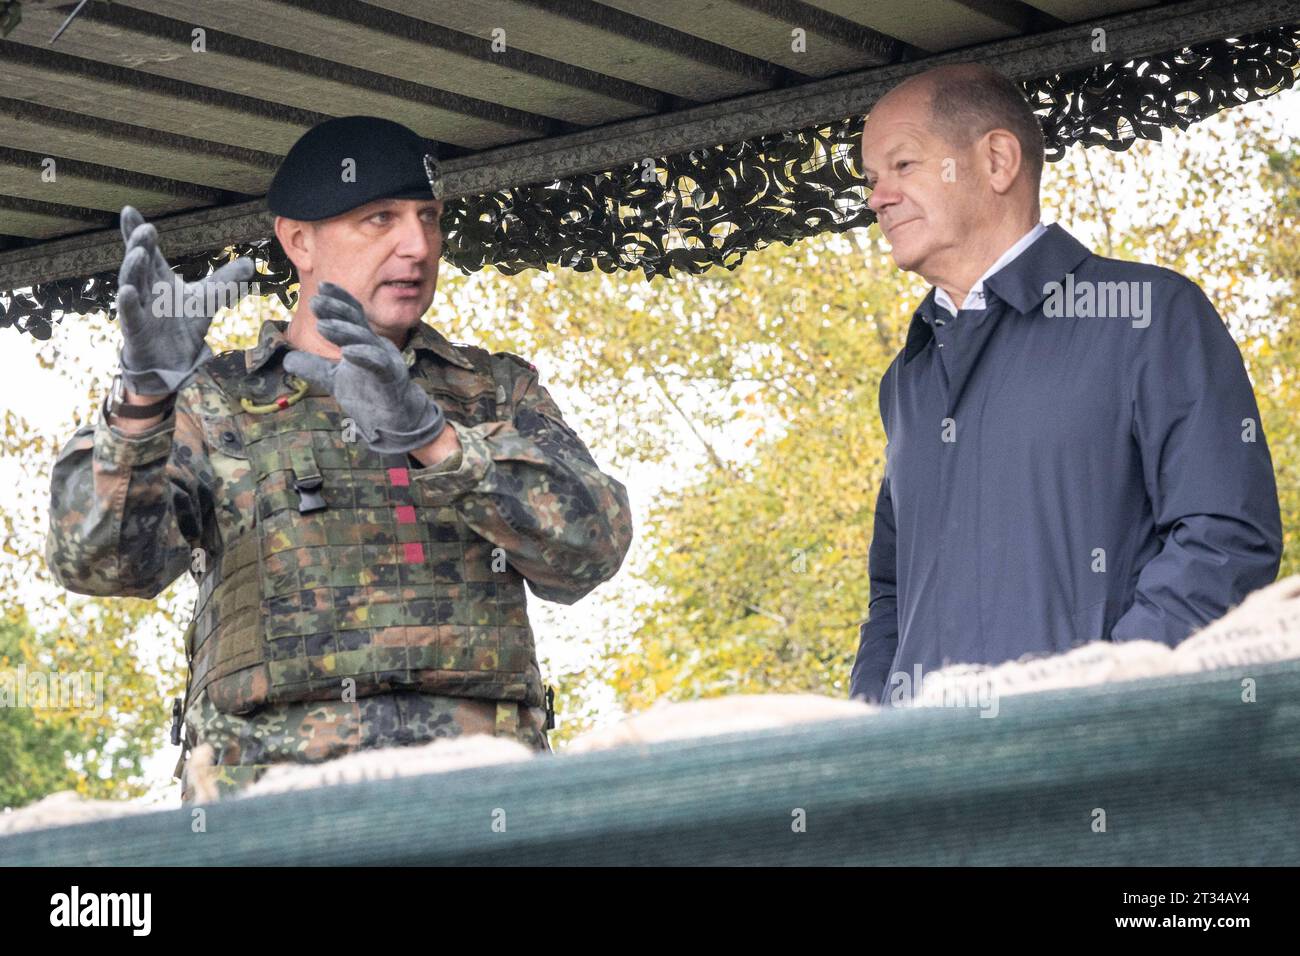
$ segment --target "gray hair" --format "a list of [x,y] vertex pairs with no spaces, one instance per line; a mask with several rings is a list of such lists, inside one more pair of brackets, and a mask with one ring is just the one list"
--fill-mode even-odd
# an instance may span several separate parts
[[937,68],[924,77],[931,85],[931,117],[935,130],[948,142],[958,146],[969,146],[979,137],[995,129],[1005,129],[1015,135],[1020,144],[1023,160],[1036,192],[1040,183],[1045,155],[1045,141],[1042,129],[1030,105],[1016,83],[990,67],[975,62]]

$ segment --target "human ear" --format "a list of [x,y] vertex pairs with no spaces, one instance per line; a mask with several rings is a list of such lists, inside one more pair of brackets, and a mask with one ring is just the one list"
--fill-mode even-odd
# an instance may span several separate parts
[[312,223],[277,216],[274,221],[274,230],[276,237],[286,254],[300,275],[311,273],[314,256],[314,236]]
[[988,172],[990,185],[996,193],[1003,194],[1010,190],[1019,176],[1022,166],[1022,153],[1019,139],[1008,130],[996,129],[986,134],[981,145],[982,158]]

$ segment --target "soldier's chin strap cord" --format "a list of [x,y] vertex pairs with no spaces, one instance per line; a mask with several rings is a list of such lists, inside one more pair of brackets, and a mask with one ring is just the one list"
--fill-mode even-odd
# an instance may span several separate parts
[[288,380],[294,391],[289,395],[276,398],[274,402],[266,404],[254,404],[248,397],[241,398],[241,407],[247,412],[254,414],[267,414],[282,410],[302,400],[310,389],[310,383],[294,375],[289,375]]

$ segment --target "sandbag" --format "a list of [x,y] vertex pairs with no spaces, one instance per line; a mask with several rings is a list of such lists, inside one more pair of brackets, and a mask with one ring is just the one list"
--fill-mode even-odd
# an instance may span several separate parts
[[676,703],[660,701],[646,710],[607,727],[595,729],[575,738],[562,752],[573,753],[602,750],[630,744],[642,744],[760,730],[795,724],[860,716],[878,709],[864,702],[809,694],[763,694],[759,695],[736,695]]
[[1000,696],[1127,681],[1289,660],[1300,659],[1300,575],[1293,575],[1249,595],[1242,603],[1184,640],[1175,648],[1152,641],[1093,642],[1060,655],[1005,663],[1000,665],[953,665],[925,676],[894,703],[917,706],[976,706],[996,715],[996,700]]
[[20,832],[72,825],[94,821],[156,811],[163,808],[157,805],[120,801],[87,799],[74,791],[61,791],[50,795],[35,803],[19,809],[0,814],[0,837]]

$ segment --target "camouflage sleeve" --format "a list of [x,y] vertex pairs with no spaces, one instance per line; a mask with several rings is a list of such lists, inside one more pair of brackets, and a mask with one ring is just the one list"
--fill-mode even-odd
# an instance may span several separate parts
[[196,474],[205,451],[199,424],[182,406],[183,390],[173,411],[158,424],[132,437],[109,424],[101,406],[93,423],[80,427],[58,456],[52,470],[50,520],[45,550],[47,565],[54,580],[68,590],[87,595],[153,598],[189,568],[191,546],[181,528],[198,541]]
[[624,485],[600,470],[582,441],[564,421],[560,411],[533,371],[527,370],[516,379],[514,422],[491,422],[471,427],[450,421],[460,439],[461,451],[435,466],[411,470],[413,486],[428,505],[453,505],[473,530],[504,550],[508,562],[525,578],[539,598],[571,605],[618,572],[632,539],[630,506]]

